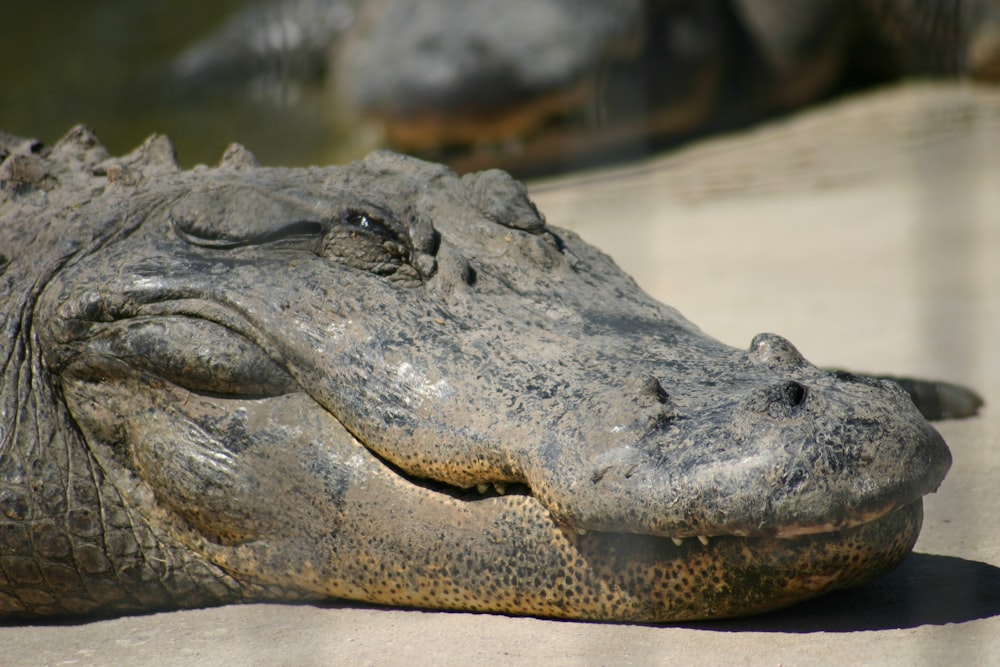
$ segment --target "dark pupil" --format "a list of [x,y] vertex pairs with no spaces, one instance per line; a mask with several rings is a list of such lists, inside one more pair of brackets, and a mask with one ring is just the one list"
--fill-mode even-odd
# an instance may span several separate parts
[[349,224],[386,239],[395,239],[396,235],[378,218],[359,211],[353,211],[349,213],[347,220]]

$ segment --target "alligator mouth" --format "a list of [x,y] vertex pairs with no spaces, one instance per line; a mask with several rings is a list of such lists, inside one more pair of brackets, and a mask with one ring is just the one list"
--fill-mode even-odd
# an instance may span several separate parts
[[[596,607],[587,586],[555,584],[544,600],[533,599],[533,593],[521,592],[514,601],[499,599],[483,605],[462,605],[464,610],[654,623],[748,616],[777,609],[836,590],[864,584],[897,567],[911,553],[922,526],[922,499],[872,512],[845,522],[779,528],[770,535],[745,536],[725,534],[676,537],[626,531],[591,530],[557,524],[526,484],[484,483],[467,490],[413,477],[384,461],[380,462],[408,485],[466,506],[480,506],[496,518],[491,524],[509,525],[511,508],[520,508],[523,529],[530,534],[533,516],[540,516],[552,527],[548,542],[567,552],[567,576],[572,582],[584,578],[572,570],[579,567],[597,579],[602,590],[612,589],[611,601]],[[509,539],[484,529],[485,540]],[[405,605],[426,606],[423,602],[402,601]],[[568,596],[558,604],[552,604],[552,597]]]
[[[895,512],[921,505],[922,499],[907,502],[890,502],[878,508],[841,517],[834,521],[809,524],[787,524],[755,534],[720,533],[664,535],[628,530],[624,527],[621,531],[585,528],[566,523],[558,524],[560,529],[575,535],[599,534],[638,535],[656,539],[669,539],[675,547],[680,547],[690,540],[707,547],[716,540],[779,540],[804,542],[815,536],[830,536],[846,533],[861,526],[874,523]],[[359,439],[359,443],[389,471],[407,484],[466,503],[473,503],[514,496],[530,498],[543,505],[527,483],[502,481],[484,481],[467,488],[459,487],[437,480],[415,476],[373,451]]]

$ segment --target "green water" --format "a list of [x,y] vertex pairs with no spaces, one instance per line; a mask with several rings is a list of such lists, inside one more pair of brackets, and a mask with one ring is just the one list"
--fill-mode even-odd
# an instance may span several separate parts
[[163,73],[171,61],[186,47],[218,27],[224,19],[248,0],[37,0],[0,0],[0,130],[53,143],[75,123],[89,124],[113,154],[128,152],[153,132],[167,133],[175,143],[183,166],[216,162],[228,142],[241,141],[266,164],[296,165],[331,162],[353,157],[351,131],[338,124],[323,80],[296,88],[282,104],[253,94],[249,86],[221,90],[181,89]]

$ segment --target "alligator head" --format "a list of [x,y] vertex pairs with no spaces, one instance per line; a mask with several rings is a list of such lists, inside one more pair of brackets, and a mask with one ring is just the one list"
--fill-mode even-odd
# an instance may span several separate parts
[[[179,171],[162,137],[119,160],[89,162],[94,175],[66,218],[87,231],[40,291],[33,324],[44,363],[87,450],[130,508],[163,539],[178,543],[239,582],[245,599],[345,598],[387,604],[610,620],[665,621],[758,612],[871,578],[897,564],[910,551],[920,528],[922,496],[936,489],[951,463],[945,443],[895,383],[818,370],[781,337],[761,333],[743,350],[722,345],[640,290],[610,259],[571,233],[546,225],[520,184],[499,170],[459,177],[444,167],[384,152],[341,168],[265,169],[235,146],[218,167]],[[52,151],[83,154],[94,140],[78,129]]]

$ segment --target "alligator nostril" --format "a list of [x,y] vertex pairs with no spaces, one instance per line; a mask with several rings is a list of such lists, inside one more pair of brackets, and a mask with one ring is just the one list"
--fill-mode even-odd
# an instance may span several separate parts
[[769,333],[762,333],[755,336],[750,344],[749,353],[750,360],[756,364],[773,368],[777,370],[793,370],[804,366],[808,363],[791,342],[780,336]]
[[797,413],[797,409],[806,399],[807,391],[804,386],[794,381],[787,381],[757,389],[749,395],[745,404],[748,409],[759,414],[765,414],[773,418],[788,418]]
[[804,386],[794,381],[787,381],[780,390],[780,394],[785,404],[789,407],[795,407],[799,405],[805,400],[806,390]]

